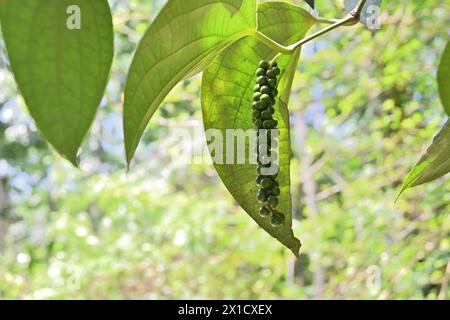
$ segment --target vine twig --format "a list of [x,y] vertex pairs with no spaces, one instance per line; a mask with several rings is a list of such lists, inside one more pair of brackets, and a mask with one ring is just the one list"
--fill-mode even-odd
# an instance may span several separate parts
[[338,20],[334,19],[321,18],[317,18],[318,22],[332,23],[331,25],[309,36],[304,38],[293,44],[288,46],[284,46],[273,40],[256,29],[254,36],[255,35],[257,39],[279,52],[272,61],[274,61],[283,54],[291,54],[299,47],[306,43],[331,31],[342,26],[354,25],[358,23],[362,10],[367,1],[368,0],[359,0],[359,1],[355,8],[343,18]]

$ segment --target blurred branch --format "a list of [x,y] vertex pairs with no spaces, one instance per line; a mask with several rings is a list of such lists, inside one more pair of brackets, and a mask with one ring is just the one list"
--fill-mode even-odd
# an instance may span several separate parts
[[450,261],[449,261],[446,268],[445,274],[443,278],[441,288],[438,297],[439,300],[446,300],[446,297],[448,288],[448,284],[450,276]]

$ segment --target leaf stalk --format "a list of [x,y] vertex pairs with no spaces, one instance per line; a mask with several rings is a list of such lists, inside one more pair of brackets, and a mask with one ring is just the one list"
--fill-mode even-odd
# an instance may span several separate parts
[[304,38],[293,44],[288,46],[284,46],[273,40],[257,30],[255,30],[254,36],[259,40],[268,46],[279,52],[272,61],[274,61],[283,54],[291,54],[299,47],[306,43],[342,26],[349,26],[357,24],[359,20],[362,11],[367,0],[359,0],[359,1],[355,8],[343,18],[341,19],[316,18],[317,22],[330,23],[331,25],[309,36]]

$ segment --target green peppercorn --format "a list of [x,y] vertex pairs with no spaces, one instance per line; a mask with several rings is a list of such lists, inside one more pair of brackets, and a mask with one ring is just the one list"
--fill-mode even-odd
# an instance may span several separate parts
[[260,128],[263,126],[263,120],[259,119],[254,119],[253,122],[255,126],[255,127]]
[[256,182],[259,186],[261,183],[262,179],[264,179],[264,176],[258,175],[256,179]]
[[273,115],[275,111],[275,109],[274,108],[270,106],[270,107],[267,108],[266,111],[269,111],[271,115]]
[[266,189],[270,188],[273,184],[273,180],[269,178],[263,178],[261,182],[261,186],[265,189]]
[[256,71],[256,76],[262,76],[266,74],[266,70],[262,68],[258,68]]
[[261,116],[261,111],[257,110],[254,110],[252,116],[254,117],[252,118],[259,119]]
[[257,79],[256,83],[262,86],[268,83],[268,81],[267,77],[263,76],[259,76]]
[[263,86],[260,88],[260,92],[263,94],[270,94],[272,91],[273,90],[269,87],[267,86]]
[[256,101],[260,101],[260,99],[262,95],[260,92],[255,92],[253,95],[253,100]]
[[266,76],[269,78],[275,78],[276,76],[276,75],[273,69],[271,69],[266,72]]
[[266,207],[261,207],[259,210],[260,216],[265,217],[269,217],[271,215],[271,211]]
[[263,122],[263,128],[266,129],[274,129],[276,127],[276,123],[275,120],[271,119],[269,119],[264,121]]
[[261,112],[261,119],[264,120],[271,119],[271,115],[270,111],[266,110],[265,110]]
[[272,106],[276,104],[276,100],[275,99],[271,97],[270,101],[270,105],[272,105]]
[[277,77],[281,72],[280,68],[276,66],[275,65],[272,69],[274,72]]
[[259,97],[262,102],[267,103],[269,100],[270,102],[271,97],[267,94],[261,94],[263,95],[259,95],[261,96]]
[[254,87],[254,92],[260,92],[261,86],[258,84],[257,83]]
[[265,191],[263,190],[265,189],[259,189],[257,193],[257,200],[261,202],[265,202],[266,201],[268,197]]
[[256,110],[260,110],[261,111],[266,109],[266,107],[265,103],[261,101],[256,101],[258,102],[254,103],[254,107]]
[[[275,98],[278,94],[279,93],[277,89],[275,88],[273,88],[270,92],[270,96],[273,98]],[[261,90],[261,93],[265,93],[267,92],[262,92]],[[266,85],[265,87],[267,87]]]
[[281,192],[279,187],[275,186],[273,186],[270,192],[271,194],[271,195],[275,196],[279,196]]
[[274,62],[271,62],[269,67],[273,68],[278,66],[277,62],[276,61],[272,61]]
[[273,208],[277,207],[277,206],[279,203],[278,197],[274,196],[270,196],[268,197],[267,197],[266,201],[267,205],[268,205]]
[[268,86],[271,88],[276,88],[277,84],[277,80],[276,78],[272,78],[268,80],[267,80],[266,76],[265,78],[264,76],[265,80],[264,84],[268,83]]
[[259,68],[266,69],[268,69],[270,66],[268,62],[264,60],[261,60],[259,63]]
[[271,225],[274,227],[281,227],[279,226],[283,225],[285,218],[282,214],[276,211],[277,212],[273,212],[271,219]]

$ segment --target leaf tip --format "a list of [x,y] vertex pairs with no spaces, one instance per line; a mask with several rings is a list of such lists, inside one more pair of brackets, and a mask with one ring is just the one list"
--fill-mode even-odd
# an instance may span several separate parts
[[79,167],[80,161],[79,163],[79,158],[76,153],[70,156],[67,156],[63,155],[63,157],[65,157],[74,167],[78,169],[81,167]]
[[302,247],[301,241],[296,238],[293,239],[295,239],[294,244],[290,247],[289,248],[294,255],[298,258],[300,257],[300,251],[301,245]]

